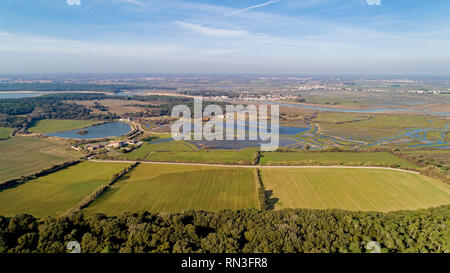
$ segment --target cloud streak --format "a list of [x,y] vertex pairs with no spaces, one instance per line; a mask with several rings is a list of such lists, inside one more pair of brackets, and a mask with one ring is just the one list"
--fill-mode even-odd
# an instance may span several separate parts
[[81,4],[81,0],[66,0],[67,4],[71,6],[80,6]]
[[78,40],[64,39],[55,37],[39,36],[28,34],[17,34],[0,31],[0,55],[11,53],[22,53],[41,54],[45,53],[52,54],[70,54],[78,56],[88,55],[91,56],[108,56],[147,57],[154,57],[172,55],[181,50],[179,45],[163,43],[128,43],[124,44],[116,43],[111,43],[91,42]]
[[367,4],[370,6],[374,6],[374,5],[378,6],[381,5],[381,0],[366,0]]
[[137,5],[142,6],[140,7],[146,6],[146,4],[137,0],[121,0],[119,1],[124,2]]
[[279,0],[273,0],[266,2],[252,6],[242,9],[226,14],[226,16],[231,16],[239,14],[250,10],[266,6],[279,2]]
[[174,23],[186,29],[188,29],[208,36],[223,37],[230,37],[241,36],[249,34],[247,31],[243,30],[237,30],[223,29],[208,27],[201,25],[178,21],[174,22]]

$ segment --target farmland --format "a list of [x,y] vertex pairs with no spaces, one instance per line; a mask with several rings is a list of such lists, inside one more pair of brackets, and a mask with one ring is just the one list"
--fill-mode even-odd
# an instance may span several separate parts
[[335,208],[354,211],[375,211],[386,212],[398,210],[410,210],[438,206],[450,203],[450,186],[434,179],[410,173],[389,170],[345,169],[321,168],[289,169],[263,168],[261,172],[263,182],[267,191],[272,191],[271,197],[275,203],[275,209],[292,208],[328,209]]
[[109,156],[117,157],[121,159],[129,160],[133,160],[137,159],[142,160],[146,159],[151,152],[161,151],[180,152],[187,152],[192,151],[196,148],[194,146],[186,142],[180,141],[173,141],[169,142],[164,142],[152,144],[153,143],[144,143],[138,148],[128,153],[122,153],[118,152],[114,153],[110,153]]
[[1,155],[0,160],[0,182],[25,175],[28,175],[64,162],[74,160],[81,157],[81,153],[71,149],[67,146],[65,141],[53,141],[45,139],[39,139],[24,137],[14,137],[6,140],[0,141],[0,151]]
[[33,133],[50,133],[61,132],[70,130],[79,129],[93,125],[100,122],[89,120],[66,120],[46,119],[35,122],[28,130]]
[[[72,101],[70,102],[89,107],[94,113],[99,114],[103,112],[99,109],[94,107],[96,102],[103,106],[107,108],[109,112],[115,113],[119,115],[122,115],[126,113],[143,111],[145,108],[139,107],[139,105],[145,106],[150,104],[144,102],[132,100],[119,100],[105,99],[107,100],[95,101],[91,100],[87,101]],[[157,102],[152,102],[153,105],[158,104]]]
[[146,159],[150,161],[163,162],[176,162],[199,163],[224,164],[232,164],[251,165],[253,162],[256,155],[256,150],[249,148],[237,151],[229,150],[204,150],[189,152],[155,152],[150,154]]
[[99,212],[111,215],[116,215],[122,212],[145,210],[156,212],[174,212],[189,209],[215,211],[223,209],[233,209],[256,208],[257,204],[255,173],[253,169],[181,166],[158,164],[142,164],[125,177],[114,184],[106,193],[84,210],[90,213]]
[[12,131],[13,131],[12,129],[3,127],[0,127],[0,140],[7,139]]
[[46,176],[38,178],[12,188],[0,191],[0,215],[12,215],[25,213],[34,215],[40,217],[49,216],[58,216],[64,213],[73,207],[100,186],[109,182],[110,178],[113,174],[118,172],[129,164],[112,164],[84,162],[79,164]]
[[266,152],[260,160],[260,165],[373,165],[395,166],[412,168],[416,167],[413,164],[388,152],[363,153],[349,152]]

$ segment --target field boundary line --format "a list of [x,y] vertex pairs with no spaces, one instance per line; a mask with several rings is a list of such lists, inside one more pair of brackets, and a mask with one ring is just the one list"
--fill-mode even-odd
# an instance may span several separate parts
[[96,200],[100,197],[107,191],[117,182],[123,178],[126,174],[134,170],[140,163],[139,160],[131,165],[123,169],[118,173],[114,174],[113,175],[108,183],[105,184],[100,186],[96,189],[90,194],[81,201],[74,207],[61,214],[60,217],[68,216],[68,215],[76,213],[87,207]]
[[[330,166],[278,166],[256,165],[233,165],[221,164],[199,163],[194,163],[172,162],[144,161],[140,161],[141,164],[153,164],[160,165],[158,164],[175,165],[179,165],[202,166],[220,167],[239,168],[292,168],[302,168],[306,169],[309,168],[313,169],[318,168],[325,168],[348,169],[368,169],[389,170],[398,171],[403,172],[420,175],[420,172],[414,171],[388,167],[354,166],[328,165]],[[113,160],[104,160],[90,159],[88,160],[93,162],[114,163],[134,163],[138,161]]]

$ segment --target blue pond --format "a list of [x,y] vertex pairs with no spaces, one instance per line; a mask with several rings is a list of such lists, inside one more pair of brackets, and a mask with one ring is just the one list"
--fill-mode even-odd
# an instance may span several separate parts
[[[249,140],[249,131],[252,130],[258,131],[258,124],[252,123],[247,121],[245,122],[237,122],[234,127],[236,134],[245,132],[246,136],[246,140],[215,140],[211,141],[205,140],[200,140],[188,141],[199,147],[203,147],[207,146],[211,149],[241,149],[251,147],[257,147],[264,143],[268,143],[267,141],[255,140]],[[312,128],[310,126],[306,127],[295,127],[279,126],[279,134],[284,137],[279,137],[279,146],[282,147],[291,145],[297,143],[297,141],[293,139],[287,137],[299,134],[299,133],[308,131]],[[226,132],[226,123],[223,125],[224,139]],[[267,132],[271,133],[271,127],[269,124]]]
[[155,144],[169,142],[175,140],[171,138],[164,138],[162,139],[158,139],[150,142],[149,144]]
[[279,133],[282,135],[296,135],[303,132],[309,131],[311,128],[311,127],[309,124],[307,128],[301,127],[294,127],[280,126],[279,129]]
[[[295,127],[283,126],[279,126],[279,134],[282,135],[290,135],[288,136],[296,135],[303,132],[309,131],[312,128],[309,124],[308,127]],[[262,127],[257,124],[256,124],[246,121],[245,124],[245,131],[250,131],[248,130],[252,129],[257,131],[259,127],[263,129],[268,128],[267,132],[271,132],[271,124],[267,127]],[[242,127],[243,123],[241,122],[237,122],[234,127],[236,132],[240,131],[238,127],[240,124]],[[225,123],[224,126],[224,130],[225,132],[226,125]]]
[[[230,141],[226,140],[215,140],[211,141],[203,140],[198,141],[187,141],[195,145],[199,148],[207,146],[210,149],[223,149],[227,150],[232,149],[240,149],[252,147],[259,147],[263,143],[269,143],[258,140],[234,140]],[[279,146],[282,147],[290,145],[297,143],[298,142],[294,140],[289,138],[279,138]]]
[[80,129],[73,130],[62,132],[52,133],[46,134],[50,136],[55,136],[64,138],[85,139],[89,139],[111,137],[115,137],[124,135],[131,131],[131,126],[125,123],[121,122],[112,122],[91,126],[82,129],[87,131],[87,133],[82,135],[78,133]]

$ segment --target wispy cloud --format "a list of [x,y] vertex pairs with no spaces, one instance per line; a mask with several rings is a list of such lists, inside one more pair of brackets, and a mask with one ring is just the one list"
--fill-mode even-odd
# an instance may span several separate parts
[[168,54],[172,55],[181,50],[179,45],[163,43],[129,43],[125,44],[111,43],[92,42],[59,38],[55,37],[40,36],[29,34],[18,34],[0,31],[0,55],[13,52],[20,53],[28,53],[39,54],[43,53],[58,54],[71,54],[81,56],[85,55],[104,56],[152,57]]
[[178,21],[174,22],[180,26],[187,29],[209,36],[224,37],[229,37],[240,36],[244,35],[249,34],[247,31],[243,30],[239,30],[223,29],[208,27],[201,25],[184,22]]
[[80,6],[81,4],[81,0],[68,0],[66,1],[68,5],[73,6]]
[[121,0],[119,1],[133,4],[141,6],[146,6],[146,4],[140,1],[136,0]]
[[272,0],[267,2],[266,2],[252,6],[242,9],[226,14],[226,16],[230,16],[239,14],[253,9],[262,7],[266,6],[279,2],[279,0]]
[[368,5],[372,6],[377,5],[377,6],[381,5],[381,0],[366,0]]

